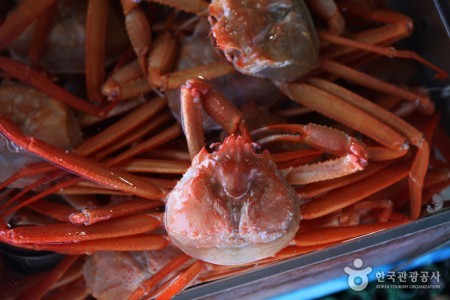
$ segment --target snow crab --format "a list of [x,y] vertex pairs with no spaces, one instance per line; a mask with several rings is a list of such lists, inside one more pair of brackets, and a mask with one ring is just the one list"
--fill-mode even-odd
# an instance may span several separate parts
[[[316,33],[307,8],[302,1],[161,0],[153,1],[185,12],[177,13],[152,3],[150,7],[167,17],[166,24],[152,29],[148,20],[154,21],[136,1],[121,0],[129,40],[134,53],[125,53],[104,85],[103,42],[95,43],[105,29],[105,1],[90,0],[90,13],[102,13],[102,17],[87,16],[89,37],[86,44],[86,90],[91,103],[76,97],[37,70],[4,56],[0,56],[0,67],[6,74],[31,85],[83,114],[105,117],[110,107],[100,93],[115,103],[146,92],[151,99],[117,119],[101,123],[97,132],[85,131],[86,139],[70,152],[23,133],[5,114],[0,115],[0,132],[15,148],[48,160],[22,168],[2,183],[0,234],[0,242],[31,250],[43,250],[69,254],[33,286],[18,292],[23,299],[36,292],[39,298],[59,284],[62,290],[77,290],[85,281],[79,273],[60,283],[82,259],[79,255],[92,254],[84,268],[89,287],[95,297],[103,298],[101,290],[115,280],[101,266],[109,265],[126,272],[128,267],[141,272],[132,261],[142,261],[143,252],[128,255],[129,264],[115,265],[120,255],[112,252],[157,251],[152,253],[172,253],[166,261],[133,283],[133,287],[113,297],[168,299],[194,282],[203,282],[228,276],[373,232],[390,228],[418,218],[431,193],[448,185],[448,153],[441,142],[435,142],[445,159],[434,158],[432,137],[438,122],[433,103],[425,92],[397,86],[376,78],[357,69],[380,55],[414,59],[437,71],[442,78],[446,73],[412,52],[384,47],[412,33],[412,22],[408,17],[392,11],[377,9],[373,2],[337,1],[342,10],[332,1],[306,1],[320,30]],[[289,99],[323,116],[318,121],[344,130],[313,124],[303,125],[296,113],[284,124],[267,125],[249,131],[242,113],[205,81],[237,71],[248,75],[269,78]],[[223,57],[212,63],[173,72],[178,32],[208,14],[215,45]],[[31,22],[49,11],[57,1],[47,0],[31,5],[31,1],[24,1],[0,26],[0,48],[5,49]],[[389,110],[402,100],[427,117],[417,127]],[[205,147],[201,109],[205,110],[228,134],[223,142],[216,131],[205,139],[214,142],[210,150]],[[177,123],[171,118],[164,92],[181,87],[182,119]],[[42,178],[18,192],[10,187],[17,179],[41,174]],[[345,23],[354,19],[368,19],[366,31],[354,33],[355,28],[346,28]],[[10,215],[30,216],[26,226],[7,223]],[[47,199],[48,195],[64,195],[64,199]],[[169,244],[184,251],[173,254]],[[297,47],[293,37],[299,38],[303,47]],[[44,191],[34,188],[46,182]],[[441,140],[449,139],[438,130]],[[336,83],[339,78],[346,87]]]

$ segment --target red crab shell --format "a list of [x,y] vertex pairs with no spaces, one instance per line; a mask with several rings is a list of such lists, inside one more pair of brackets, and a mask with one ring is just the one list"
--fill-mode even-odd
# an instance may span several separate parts
[[173,243],[191,256],[213,263],[223,265],[233,265],[246,263],[271,256],[286,246],[293,238],[298,228],[300,217],[298,195],[280,173],[267,151],[260,154],[255,153],[255,146],[239,136],[231,135],[212,153],[208,153],[205,148],[195,157],[190,168],[167,198],[165,223],[166,229]]
[[268,78],[280,81],[294,81],[318,66],[319,42],[308,10],[303,1],[281,0],[212,0],[210,7],[210,22],[212,26],[211,30],[218,46],[223,52],[226,57],[240,72],[249,75]]

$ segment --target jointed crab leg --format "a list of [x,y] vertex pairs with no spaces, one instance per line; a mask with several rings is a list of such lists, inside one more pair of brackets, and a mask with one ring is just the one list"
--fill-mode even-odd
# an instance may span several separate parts
[[336,242],[357,237],[365,234],[369,234],[374,232],[383,230],[401,225],[406,223],[406,221],[391,221],[386,223],[366,224],[357,225],[349,226],[344,226],[333,228],[321,228],[314,230],[302,233],[296,238],[295,242],[297,246],[301,246],[303,247]]
[[181,94],[183,121],[184,128],[188,143],[189,151],[191,159],[198,154],[204,146],[202,121],[200,108],[203,107],[215,121],[219,123],[229,134],[235,133],[239,130],[243,135],[250,139],[250,135],[242,122],[243,118],[242,113],[222,95],[212,89],[208,83],[200,80],[188,80],[182,88]]
[[157,284],[158,284],[172,273],[191,260],[193,258],[183,253],[176,257],[170,262],[160,270],[147,280],[143,281],[135,291],[130,296],[127,300],[138,300],[145,296],[146,298],[151,293]]
[[303,218],[307,220],[317,218],[346,207],[355,203],[395,183],[408,176],[410,168],[410,161],[398,163],[394,166],[376,173],[361,181],[356,189],[354,186],[346,186],[330,192],[324,196],[316,199],[304,205],[301,211]]
[[320,64],[321,69],[345,79],[349,80],[358,84],[384,93],[388,93],[399,96],[406,100],[413,102],[418,101],[420,106],[424,113],[431,114],[434,112],[434,103],[428,98],[411,92],[407,90],[388,83],[362,72],[356,70],[331,60],[323,59]]
[[145,233],[141,234],[118,237],[110,238],[105,238],[93,240],[81,241],[74,243],[65,243],[33,244],[21,244],[19,247],[37,250],[37,251],[42,250],[68,254],[90,254],[97,251],[141,251],[160,250],[166,248],[169,244],[168,238],[160,235]]
[[103,222],[89,226],[77,226],[66,223],[27,227],[20,227],[13,229],[7,229],[6,224],[0,224],[0,240],[12,245],[29,244],[68,243],[119,237],[134,235],[151,231],[159,227],[161,223],[158,216],[154,216],[146,214],[129,216]]
[[78,175],[113,188],[128,192],[129,193],[151,199],[160,199],[164,196],[164,192],[152,184],[140,178],[124,172],[116,170],[87,159],[75,154],[69,154],[56,147],[33,138],[26,137],[15,124],[3,116],[0,116],[0,130],[6,137],[25,150],[39,156],[56,165]]
[[292,184],[304,184],[329,179],[341,177],[361,170],[366,167],[368,160],[367,150],[360,142],[353,138],[348,136],[337,130],[323,126],[312,124],[302,125],[281,124],[283,125],[271,125],[264,128],[270,129],[281,129],[296,132],[301,134],[301,140],[300,142],[332,154],[340,157],[339,158],[311,165],[303,165],[292,168],[288,171],[287,180]]
[[285,94],[293,100],[313,109],[366,135],[379,142],[389,148],[396,150],[403,148],[405,145],[405,138],[384,123],[375,118],[369,114],[340,99],[332,94],[305,83],[284,83],[279,86]]

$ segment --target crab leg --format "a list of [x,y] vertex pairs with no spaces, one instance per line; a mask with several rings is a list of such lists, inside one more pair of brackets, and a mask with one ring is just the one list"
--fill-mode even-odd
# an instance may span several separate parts
[[361,170],[366,167],[368,160],[367,149],[358,141],[337,130],[323,126],[313,124],[303,125],[272,125],[265,127],[269,129],[282,129],[297,132],[301,134],[301,142],[318,149],[340,157],[339,158],[315,164],[298,166],[288,170],[287,181],[293,184],[303,184],[341,177]]
[[27,208],[29,208],[44,215],[50,216],[52,218],[59,221],[64,222],[68,222],[69,220],[69,215],[73,213],[74,211],[73,209],[66,205],[61,204],[44,200],[41,201],[32,203],[27,205]]
[[327,92],[305,83],[284,83],[279,85],[280,90],[293,100],[339,122],[344,124],[372,138],[385,146],[394,150],[401,150],[405,145],[405,138],[384,123],[358,108]]
[[325,193],[348,185],[349,186],[374,174],[375,174],[388,166],[394,162],[386,162],[382,163],[371,163],[367,168],[362,171],[345,177],[311,183],[298,188],[296,190],[300,197],[301,198],[311,198]]
[[320,64],[320,68],[330,73],[358,84],[383,93],[387,93],[399,96],[406,100],[413,102],[418,101],[424,113],[431,114],[434,112],[434,103],[427,97],[413,93],[405,89],[396,86],[381,80],[362,72],[356,70],[331,60],[323,59]]
[[221,94],[212,89],[210,85],[204,81],[196,79],[192,79],[187,81],[185,85],[181,87],[181,95],[183,122],[184,128],[187,139],[189,151],[191,159],[197,155],[202,148],[204,143],[203,138],[203,130],[200,109],[202,106],[208,114],[230,134],[240,131],[246,138],[250,139],[250,135],[243,123],[243,117],[241,112]]
[[87,159],[75,154],[70,154],[54,146],[33,138],[26,137],[15,124],[3,116],[0,116],[0,130],[6,137],[25,150],[43,158],[48,161],[56,165],[80,176],[107,186],[139,196],[151,199],[159,199],[164,196],[164,192],[152,184],[140,178],[124,172],[116,170]]
[[110,219],[128,215],[138,212],[162,206],[164,204],[159,201],[150,201],[146,199],[139,199],[139,198],[120,203],[118,204],[84,209],[80,212],[74,212],[67,216],[71,223],[75,225],[90,225]]
[[321,228],[314,230],[302,233],[296,237],[295,242],[297,246],[305,247],[320,244],[325,244],[332,243],[353,238],[383,230],[395,227],[407,223],[407,221],[390,221],[386,223],[367,224],[348,226],[344,226],[333,228]]
[[120,237],[139,234],[151,231],[157,228],[161,222],[156,217],[146,214],[129,216],[103,222],[89,226],[77,226],[65,223],[26,227],[18,227],[14,229],[8,229],[4,223],[0,224],[1,228],[0,233],[0,241],[13,245],[28,244],[65,243],[93,240]]
[[42,14],[47,11],[50,7],[56,3],[56,0],[48,0],[38,1],[26,0],[21,3],[19,7],[12,12],[8,17],[6,21],[1,25],[0,30],[0,51],[6,48],[27,26]]
[[110,126],[94,137],[86,141],[81,145],[76,148],[75,153],[76,153],[82,156],[89,156],[118,141],[119,141],[149,120],[153,117],[167,105],[166,99],[157,97],[138,107],[117,122]]
[[170,299],[183,289],[192,284],[199,274],[205,267],[204,263],[201,261],[196,261],[189,267],[175,278],[166,288],[164,288],[162,292],[156,292],[157,295],[156,300],[168,300]]
[[359,182],[357,188],[352,185],[343,187],[333,191],[304,205],[301,211],[303,219],[309,220],[320,217],[351,205],[385,188],[390,186],[408,176],[411,163],[408,161],[397,164],[390,168],[384,169],[374,174]]
[[172,273],[191,260],[193,258],[183,253],[176,257],[170,262],[160,270],[147,280],[142,282],[139,286],[130,296],[127,300],[138,300],[144,297],[146,297],[152,292],[156,285],[166,278]]
[[117,141],[108,147],[103,149],[98,153],[94,155],[97,160],[102,160],[106,157],[112,153],[116,152],[124,147],[132,145],[132,143],[137,141],[144,136],[148,134],[169,121],[173,120],[173,115],[167,110],[162,113],[158,114],[158,116],[154,118],[142,126],[129,133],[128,135]]
[[[421,132],[402,119],[383,109],[366,99],[358,95],[336,85],[336,84],[317,78],[311,78],[308,82],[336,96],[354,106],[370,114],[379,119],[408,138],[409,142],[419,148],[415,158],[410,175],[411,213],[413,219],[417,218],[420,211],[421,203],[421,188],[427,169],[429,157],[429,145]],[[397,149],[399,155],[406,152],[407,149]],[[387,154],[384,151],[383,155]]]
[[96,102],[102,102],[101,87],[104,81],[105,53],[105,41],[107,25],[108,9],[109,5],[108,0],[89,0],[87,14],[85,54],[86,86],[89,99]]
[[41,278],[36,285],[31,288],[27,290],[18,297],[16,299],[20,300],[39,299],[43,298],[45,295],[52,287],[66,272],[78,258],[78,256],[68,256],[62,260],[59,264],[48,273]]
[[96,240],[81,241],[74,243],[65,243],[33,244],[21,244],[20,247],[27,248],[39,251],[51,251],[66,254],[90,254],[97,251],[143,251],[160,250],[165,248],[169,245],[169,241],[166,237],[159,235],[145,233],[141,234],[120,237],[116,238],[108,238]]

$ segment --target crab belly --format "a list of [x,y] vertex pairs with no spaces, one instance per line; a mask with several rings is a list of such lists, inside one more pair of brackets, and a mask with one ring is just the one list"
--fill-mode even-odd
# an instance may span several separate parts
[[266,165],[260,170],[256,169],[242,174],[236,173],[234,184],[239,186],[233,190],[226,184],[230,181],[229,174],[224,175],[213,159],[199,163],[198,159],[194,159],[193,165],[186,173],[183,178],[167,198],[166,206],[165,225],[171,241],[184,252],[196,258],[219,265],[236,265],[248,263],[272,256],[285,247],[293,238],[299,226],[299,205],[298,197],[294,190],[277,171],[272,161],[268,169]]

